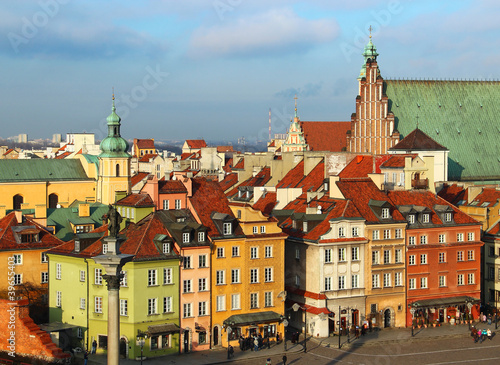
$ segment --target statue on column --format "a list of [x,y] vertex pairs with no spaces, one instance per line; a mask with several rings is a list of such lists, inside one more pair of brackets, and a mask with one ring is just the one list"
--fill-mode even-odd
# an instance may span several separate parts
[[108,224],[109,236],[113,237],[117,237],[120,230],[120,225],[123,219],[116,209],[116,208],[109,204],[109,209],[107,213],[102,217],[103,223],[107,223]]

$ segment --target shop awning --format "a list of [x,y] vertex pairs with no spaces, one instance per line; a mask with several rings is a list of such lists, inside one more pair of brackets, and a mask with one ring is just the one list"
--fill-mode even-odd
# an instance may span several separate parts
[[456,305],[462,305],[470,302],[473,304],[480,302],[480,299],[475,298],[467,296],[459,296],[455,297],[444,297],[432,299],[419,300],[409,304],[410,307],[421,308],[446,307]]
[[265,323],[278,322],[280,319],[280,314],[272,311],[267,311],[263,312],[255,313],[250,313],[231,316],[224,321],[224,324],[229,325],[233,323],[238,326],[247,325],[252,325]]
[[148,330],[147,332],[151,335],[156,335],[165,334],[169,333],[180,332],[180,330],[179,326],[173,323],[164,323],[166,324],[154,325],[148,326]]
[[80,327],[78,326],[66,323],[58,322],[52,322],[50,323],[40,324],[39,327],[43,330],[47,332],[58,332],[63,331],[70,330]]

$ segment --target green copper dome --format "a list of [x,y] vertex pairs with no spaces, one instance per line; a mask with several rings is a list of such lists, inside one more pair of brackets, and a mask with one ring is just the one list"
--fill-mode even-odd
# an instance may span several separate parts
[[108,132],[108,136],[101,141],[100,145],[100,149],[102,152],[98,157],[131,157],[127,152],[129,148],[129,144],[125,139],[120,136],[120,126],[121,118],[116,114],[116,110],[114,102],[114,96],[113,94],[112,112],[107,118]]
[[370,34],[370,38],[368,43],[364,48],[363,56],[364,58],[364,62],[358,78],[359,79],[366,77],[366,65],[369,59],[372,61],[376,61],[377,56],[379,55],[376,51],[376,46],[372,43],[371,36]]

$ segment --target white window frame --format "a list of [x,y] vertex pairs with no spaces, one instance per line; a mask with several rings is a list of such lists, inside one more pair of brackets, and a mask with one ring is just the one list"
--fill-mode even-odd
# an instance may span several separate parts
[[169,297],[163,297],[163,313],[169,313],[173,312],[172,307],[173,309],[173,299],[170,295]]
[[372,288],[380,288],[380,280],[379,274],[372,274]]
[[250,283],[252,284],[259,283],[259,269],[257,268],[253,268],[251,269],[250,270]]
[[102,278],[103,280],[102,273],[102,269],[100,268],[95,268],[94,271],[94,284],[97,285],[102,285]]
[[446,287],[446,276],[444,275],[439,275],[438,282],[439,287]]
[[331,291],[332,289],[332,277],[325,277],[324,280],[324,290],[327,291]]
[[420,288],[423,289],[428,289],[428,278],[426,277],[421,277],[420,280]]
[[237,310],[241,309],[241,300],[240,293],[235,293],[231,295],[231,309],[233,310]]
[[216,285],[224,285],[226,284],[225,279],[225,270],[217,270],[216,273]]
[[345,290],[346,288],[346,283],[345,276],[343,275],[339,275],[338,278],[338,290]]
[[339,247],[338,250],[338,258],[339,262],[343,262],[347,261],[347,257],[346,248],[344,247]]
[[175,210],[180,210],[181,208],[181,199],[175,199]]
[[94,299],[94,312],[97,313],[103,313],[103,307],[102,309],[103,304],[102,297],[98,296],[95,296]]
[[199,278],[198,281],[198,291],[203,292],[203,291],[207,291],[207,278]]
[[49,275],[48,272],[41,272],[41,283],[43,284],[48,283],[49,279]]
[[273,307],[273,292],[265,292],[264,299],[264,306],[267,307]]
[[86,298],[80,298],[80,302],[79,307],[81,310],[85,310],[86,306]]
[[356,247],[352,247],[351,254],[352,255],[351,260],[354,261],[359,261],[360,259],[359,251],[359,247],[357,245]]
[[163,200],[163,210],[169,210],[169,201],[170,200],[167,199]]
[[221,311],[225,311],[226,310],[225,295],[220,295],[216,297],[216,310],[217,312]]
[[380,238],[380,231],[378,230],[373,230],[372,233],[372,240],[379,240]]
[[351,277],[351,286],[353,289],[358,288],[359,288],[359,275],[357,274],[353,274]]
[[128,300],[126,299],[120,299],[120,316],[128,316]]
[[148,298],[148,315],[154,315],[158,314],[157,307],[157,298]]
[[80,270],[80,276],[79,278],[80,282],[85,282],[86,280],[86,271],[84,270]]
[[273,268],[271,267],[267,267],[264,269],[265,275],[265,282],[272,282],[274,281],[273,272]]
[[149,269],[148,272],[148,286],[157,286],[158,284],[158,280],[157,269]]
[[408,288],[411,290],[412,290],[416,289],[416,278],[411,278],[410,277],[409,282]]
[[169,267],[170,268],[164,268],[163,273],[163,283],[164,285],[168,285],[173,283],[173,269]]
[[273,256],[273,246],[265,246],[265,258],[272,258]]
[[62,275],[62,268],[60,263],[56,263],[56,279],[59,280],[61,279]]
[[223,223],[223,235],[231,235],[232,233],[232,223],[228,222],[224,222],[226,223]]
[[383,276],[383,286],[384,288],[391,287],[391,274],[389,273],[384,273]]
[[60,291],[56,291],[56,307],[62,307],[62,292]]

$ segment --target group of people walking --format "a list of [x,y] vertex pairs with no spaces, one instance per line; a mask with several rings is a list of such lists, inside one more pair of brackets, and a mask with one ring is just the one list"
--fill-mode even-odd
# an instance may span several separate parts
[[491,329],[477,329],[473,326],[472,325],[471,332],[471,336],[473,337],[474,343],[480,342],[481,344],[487,337],[490,341],[492,338],[492,333]]
[[[263,346],[264,348],[264,340],[261,334],[259,334],[255,336],[249,336],[245,338],[243,335],[240,336],[239,341],[239,346],[241,351],[245,351],[249,349],[252,351],[259,351]],[[269,338],[268,340],[268,346],[269,344]]]

